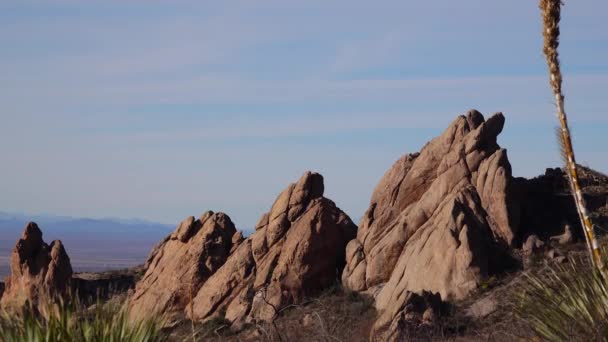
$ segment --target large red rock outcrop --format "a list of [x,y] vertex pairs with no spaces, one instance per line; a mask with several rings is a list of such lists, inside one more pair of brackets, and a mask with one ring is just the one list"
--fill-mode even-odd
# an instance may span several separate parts
[[70,260],[61,242],[57,239],[49,245],[42,240],[42,233],[36,223],[31,222],[26,225],[22,238],[17,243],[11,255],[10,264],[11,274],[5,279],[5,290],[0,301],[0,306],[6,310],[19,309],[29,303],[35,307],[43,309],[51,301],[68,295],[71,285],[72,269]]
[[346,253],[347,264],[342,277],[344,286],[360,291],[376,287],[382,289],[377,293],[376,306],[380,313],[379,323],[383,322],[389,325],[405,300],[405,293],[427,291],[440,294],[443,299],[457,299],[465,297],[492,271],[489,263],[498,250],[497,246],[509,246],[514,244],[518,227],[518,212],[510,197],[511,170],[506,151],[497,145],[497,137],[504,125],[504,116],[499,113],[486,120],[479,112],[472,110],[465,116],[460,116],[438,137],[426,144],[420,152],[403,156],[386,173],[375,190],[368,210],[362,220],[357,238],[348,244]]
[[193,217],[189,217],[179,224],[174,232],[153,249],[147,262],[144,276],[137,284],[134,294],[130,302],[130,308],[134,318],[143,318],[150,315],[163,314],[169,325],[176,316],[181,314],[205,281],[222,266],[227,259],[231,250],[239,241],[232,238],[239,236],[231,219],[226,214],[207,211],[198,220]]
[[206,320],[216,316],[223,316],[237,325],[246,321],[270,320],[283,308],[289,304],[300,303],[308,296],[314,295],[335,283],[345,264],[344,250],[347,242],[355,237],[357,228],[346,214],[339,209],[331,200],[323,197],[324,187],[322,176],[316,173],[306,172],[296,184],[290,184],[277,198],[269,212],[263,215],[256,226],[256,231],[239,245],[223,266],[204,283],[193,302],[193,312],[185,312],[195,320]]

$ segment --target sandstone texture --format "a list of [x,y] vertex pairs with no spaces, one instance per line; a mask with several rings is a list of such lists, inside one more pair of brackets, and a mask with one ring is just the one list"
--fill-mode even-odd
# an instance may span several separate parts
[[234,244],[233,239],[237,232],[232,220],[225,214],[208,211],[199,218],[189,217],[179,224],[175,231],[153,249],[146,263],[145,273],[143,277],[137,284],[130,303],[130,308],[135,318],[142,318],[150,315],[163,314],[169,324],[185,309],[204,282],[222,266],[227,259]]
[[497,136],[502,130],[505,120],[501,112],[486,119],[479,112],[472,110],[465,116],[458,116],[442,134],[425,145],[420,152],[403,156],[388,170],[377,186],[372,196],[370,206],[363,218],[356,239],[349,243],[346,250],[347,265],[342,275],[343,285],[355,291],[373,291],[377,288],[376,306],[380,313],[377,323],[383,326],[395,320],[408,297],[408,293],[421,293],[425,291],[439,294],[443,300],[463,299],[484,279],[497,270],[495,264],[501,258],[499,252],[516,243],[519,225],[519,209],[510,192],[511,170],[506,151],[497,144]]
[[71,287],[72,267],[68,256],[61,242],[57,239],[49,245],[44,242],[41,231],[36,223],[30,222],[26,226],[22,236],[18,241],[10,256],[10,274],[5,280],[5,289],[0,302],[0,307],[7,310],[19,310],[29,304],[38,309],[44,309],[50,302],[68,295]]
[[486,120],[477,111],[470,111],[467,115],[458,117],[442,135],[429,142],[419,153],[407,155],[398,160],[385,175],[373,193],[370,206],[362,220],[356,240],[351,241],[347,248],[347,266],[343,275],[343,283],[352,290],[362,291],[376,285],[389,282],[380,295],[380,303],[389,301],[390,293],[400,290],[418,291],[427,290],[440,293],[444,297],[461,298],[477,286],[478,281],[488,273],[488,257],[494,242],[512,245],[519,225],[517,211],[510,201],[508,189],[511,173],[506,151],[498,146],[496,139],[504,124],[503,114],[497,114]]
[[263,321],[272,320],[282,309],[291,304],[301,303],[306,297],[314,295],[337,282],[345,263],[345,245],[355,237],[357,228],[350,218],[331,201],[323,196],[324,186],[322,175],[307,171],[295,184],[290,184],[276,199],[269,212],[261,217],[253,234],[239,243],[223,266],[204,283],[194,298],[192,313],[186,308],[186,314],[196,320],[207,320],[214,317],[222,316],[234,323],[233,327],[238,327],[246,322]]

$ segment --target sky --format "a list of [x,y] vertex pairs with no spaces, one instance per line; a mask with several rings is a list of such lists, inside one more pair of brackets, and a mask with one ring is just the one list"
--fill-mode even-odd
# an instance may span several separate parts
[[[530,177],[561,165],[554,132],[557,123],[542,50],[540,15],[535,1],[440,0],[436,1],[271,1],[1,0],[0,11],[0,211],[92,217],[138,218],[175,224],[190,215],[198,216],[206,210],[225,211],[241,229],[252,228],[261,214],[268,210],[279,192],[309,169],[324,174],[326,194],[356,221],[364,214],[377,181],[400,155],[418,151],[429,140],[442,132],[456,116],[474,107],[487,116],[500,111],[506,116],[506,126],[498,141],[508,152],[514,175]],[[561,53],[567,111],[573,131],[575,152],[580,163],[604,172],[608,171],[608,93],[608,3],[601,0],[567,1],[562,14]]]

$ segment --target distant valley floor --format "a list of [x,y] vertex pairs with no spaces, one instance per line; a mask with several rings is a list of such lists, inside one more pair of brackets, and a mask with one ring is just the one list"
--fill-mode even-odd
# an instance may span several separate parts
[[123,221],[111,219],[82,219],[59,217],[12,215],[0,212],[0,282],[9,274],[10,256],[28,221],[36,221],[44,233],[43,239],[48,242],[58,239],[62,241],[69,255],[74,272],[96,272],[127,268],[144,263],[152,247],[173,230],[174,226],[140,221]]
[[[80,258],[77,256],[72,256],[71,259],[72,265],[74,272],[99,272],[129,268],[145,263],[146,256],[142,256],[141,258],[125,259],[121,259],[113,258],[109,256],[102,255],[97,258],[93,259]],[[10,269],[9,265],[11,257],[3,256],[0,259],[0,282],[10,273]]]

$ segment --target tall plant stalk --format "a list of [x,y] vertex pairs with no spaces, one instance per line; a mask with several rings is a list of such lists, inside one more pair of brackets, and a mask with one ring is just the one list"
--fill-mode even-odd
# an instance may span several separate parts
[[561,0],[540,0],[539,6],[542,14],[544,43],[543,51],[545,55],[548,66],[550,78],[550,82],[555,98],[557,110],[557,114],[560,124],[558,132],[559,141],[561,146],[561,155],[564,160],[568,176],[571,189],[584,233],[589,251],[591,259],[606,280],[606,267],[603,261],[597,240],[595,236],[593,226],[586,209],[586,204],[582,194],[577,169],[567,118],[564,107],[564,98],[562,90],[562,76],[560,67],[558,50],[560,29],[559,28],[561,8]]

